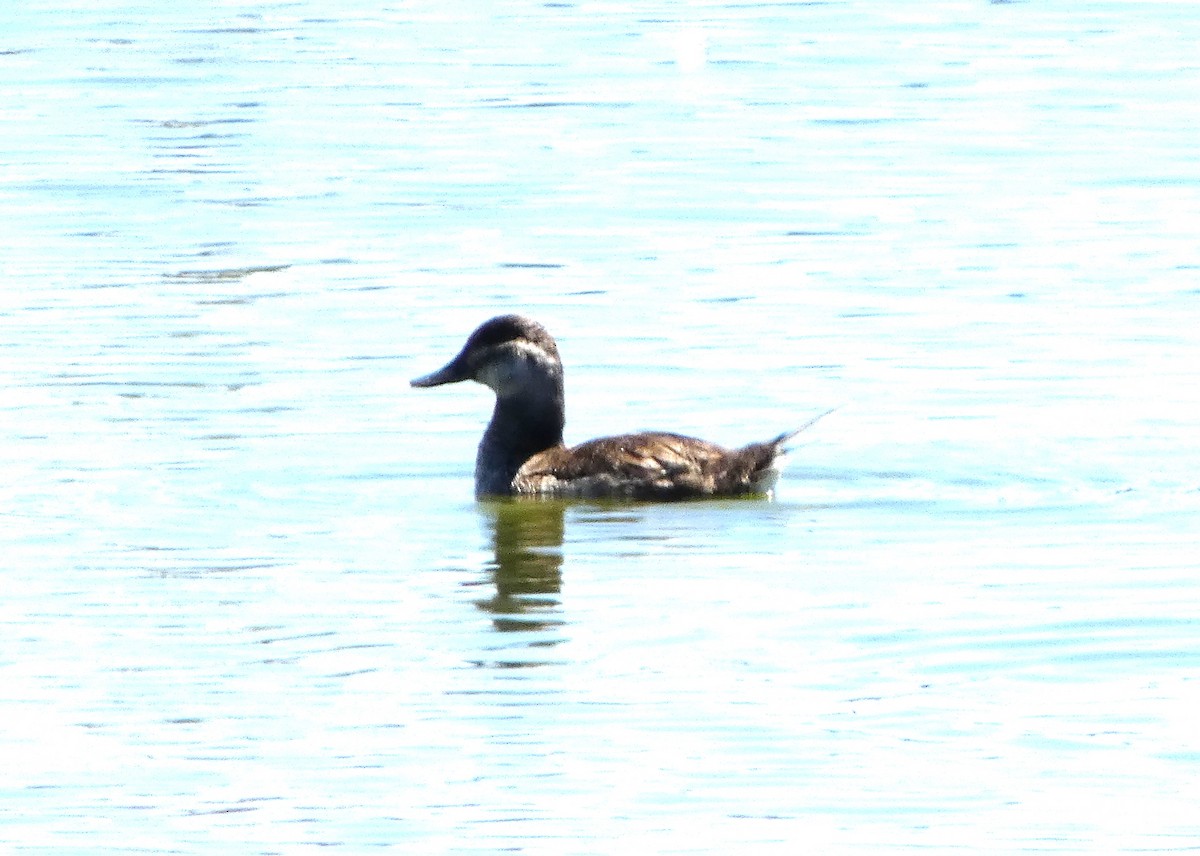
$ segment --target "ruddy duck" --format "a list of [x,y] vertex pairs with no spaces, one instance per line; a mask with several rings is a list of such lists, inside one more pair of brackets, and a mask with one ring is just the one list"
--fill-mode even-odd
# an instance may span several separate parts
[[569,449],[563,444],[564,408],[563,370],[555,341],[544,327],[533,320],[517,315],[504,315],[489,320],[473,332],[458,355],[442,369],[410,381],[413,387],[430,387],[472,379],[489,387],[497,394],[494,412],[478,449],[475,472],[476,497],[518,495],[557,497],[613,497],[657,500],[770,493],[778,476],[777,464],[787,440],[812,423],[769,440],[730,450],[696,438],[661,432],[636,433],[592,440]]

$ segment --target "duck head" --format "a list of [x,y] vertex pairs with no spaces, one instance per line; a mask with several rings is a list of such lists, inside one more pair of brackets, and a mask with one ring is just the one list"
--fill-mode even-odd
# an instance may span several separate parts
[[444,368],[412,380],[413,387],[430,387],[470,380],[486,385],[496,393],[495,410],[478,449],[475,474],[477,495],[504,495],[513,493],[512,481],[522,464],[535,454],[561,444],[565,415],[562,366],[554,340],[541,324],[519,315],[503,315],[487,321],[472,333],[460,352]]
[[548,399],[562,401],[562,367],[555,341],[544,327],[531,319],[518,315],[503,315],[487,321],[473,332],[457,356],[441,369],[409,381],[413,387],[430,387],[470,380],[486,385],[494,391],[498,399],[531,398],[542,403]]

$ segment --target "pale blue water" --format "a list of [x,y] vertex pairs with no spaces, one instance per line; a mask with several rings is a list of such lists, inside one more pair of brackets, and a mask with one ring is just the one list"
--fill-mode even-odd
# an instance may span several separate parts
[[[1200,157],[1200,15],[1190,3],[460,4],[136,4],[108,2],[0,11],[0,551],[0,843],[7,852],[736,852],[1169,852],[1198,850],[1200,514]],[[775,501],[616,506],[475,504],[472,457],[491,404],[482,388],[408,389],[407,379],[440,366],[482,319],[514,309],[536,316],[557,335],[567,368],[569,441],[646,427],[677,430],[732,444],[767,437],[840,404],[801,439]]]

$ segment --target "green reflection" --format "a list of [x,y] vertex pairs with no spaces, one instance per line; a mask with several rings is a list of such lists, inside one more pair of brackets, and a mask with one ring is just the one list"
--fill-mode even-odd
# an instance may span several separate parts
[[492,567],[495,589],[494,597],[475,602],[479,607],[493,615],[496,628],[503,632],[539,630],[559,626],[563,621],[558,617],[565,504],[561,502],[528,500],[497,500],[481,503],[480,507],[491,524],[495,559]]

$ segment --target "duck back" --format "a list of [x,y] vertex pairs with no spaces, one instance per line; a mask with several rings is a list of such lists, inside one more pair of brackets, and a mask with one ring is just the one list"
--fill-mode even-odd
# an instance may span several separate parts
[[547,496],[614,497],[657,500],[770,493],[778,476],[777,464],[789,434],[781,435],[773,440],[732,449],[691,437],[665,432],[648,432],[595,439],[569,449],[561,446],[548,449],[530,458],[518,471],[513,481],[514,493]]

